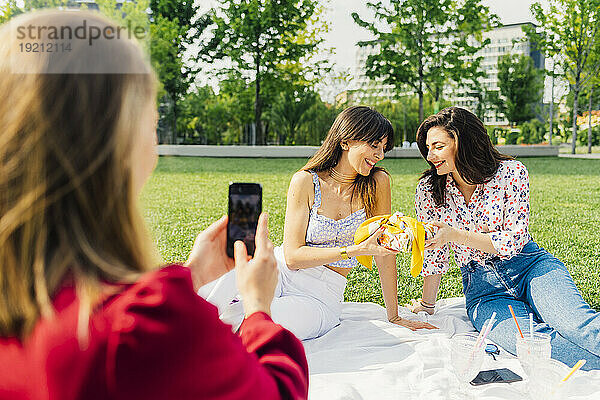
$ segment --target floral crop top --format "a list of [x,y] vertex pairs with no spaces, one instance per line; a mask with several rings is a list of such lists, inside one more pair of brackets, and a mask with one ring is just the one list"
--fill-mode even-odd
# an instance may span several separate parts
[[[337,247],[348,246],[354,244],[354,234],[361,223],[365,221],[366,217],[365,209],[362,208],[344,218],[337,220],[318,214],[317,211],[321,204],[321,193],[318,175],[313,171],[309,171],[312,175],[315,192],[314,201],[310,211],[308,225],[305,240],[306,246],[319,247]],[[357,266],[357,261],[355,257],[351,257],[348,259],[327,264],[330,266],[341,268],[351,268]]]

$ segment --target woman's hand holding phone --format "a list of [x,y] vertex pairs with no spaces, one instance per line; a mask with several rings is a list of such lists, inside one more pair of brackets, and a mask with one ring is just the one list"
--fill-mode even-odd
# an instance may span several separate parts
[[184,265],[190,268],[194,289],[196,291],[202,286],[217,279],[227,272],[233,269],[235,265],[234,260],[227,256],[225,249],[226,245],[227,237],[226,233],[228,220],[228,216],[223,216],[198,235],[195,241],[191,252],[187,260]]
[[264,312],[270,315],[270,306],[274,296],[274,291],[278,281],[278,273],[276,260],[274,254],[272,242],[268,239],[268,215],[261,212],[258,222],[255,239],[255,253],[253,259],[249,261],[245,244],[241,241],[234,242],[234,254],[238,288],[243,300],[245,315],[248,316],[256,312]]

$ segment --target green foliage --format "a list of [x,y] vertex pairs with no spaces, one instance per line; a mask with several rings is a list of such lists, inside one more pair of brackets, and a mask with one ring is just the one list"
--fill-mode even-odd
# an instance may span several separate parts
[[578,115],[578,103],[580,91],[591,81],[597,78],[600,61],[600,0],[548,0],[548,9],[544,9],[540,3],[534,3],[531,7],[532,13],[537,22],[538,29],[530,28],[526,29],[527,34],[538,47],[551,55],[558,54],[561,62],[565,77],[569,82],[574,101],[572,116],[572,151],[574,155],[577,138],[576,116]]
[[[186,259],[197,234],[227,212],[227,185],[229,181],[260,182],[263,187],[263,209],[269,212],[269,229],[272,241],[277,245],[282,243],[287,188],[292,174],[304,165],[306,159],[237,159],[182,157],[161,157],[156,170],[144,189],[142,201],[145,216],[164,262],[182,261]],[[596,232],[600,215],[600,171],[595,160],[584,160],[557,158],[520,158],[530,172],[531,206],[530,232],[535,240],[566,264],[585,300],[600,310],[600,235]],[[392,176],[392,209],[414,216],[414,193],[418,177],[428,166],[422,159],[386,159],[382,163]],[[350,273],[345,294],[345,301],[371,301],[384,305],[377,272],[358,266]],[[421,296],[422,278],[412,278],[409,273],[410,257],[402,252],[398,259],[398,296],[401,304],[412,298]],[[439,293],[440,298],[463,295],[459,268],[453,268],[443,278]]]
[[298,129],[307,121],[306,117],[308,116],[307,112],[315,103],[318,95],[307,87],[302,87],[295,90],[289,90],[280,92],[276,102],[273,104],[268,117],[272,125],[273,132],[276,132],[278,138],[277,143],[284,145],[291,145],[296,144],[296,134]]
[[540,121],[536,119],[526,122],[521,125],[521,143],[526,144],[538,144],[544,141],[547,132],[546,125]]
[[378,54],[369,55],[366,62],[367,76],[372,79],[382,79],[385,84],[394,85],[398,93],[406,92],[407,87],[413,90],[419,97],[419,122],[423,119],[423,95],[427,90],[438,102],[445,84],[452,81],[460,85],[474,85],[482,74],[479,67],[482,57],[474,57],[475,53],[489,42],[482,40],[481,33],[496,23],[497,17],[490,15],[489,8],[480,4],[479,0],[458,1],[452,0],[431,1],[413,0],[403,1],[368,3],[369,7],[374,11],[377,21],[373,22],[364,20],[356,13],[352,14],[354,21],[360,26],[368,30],[375,36],[374,40],[359,42],[360,46],[372,46],[378,49]]
[[535,105],[541,101],[543,93],[543,72],[535,67],[532,58],[526,55],[503,55],[498,62],[498,83],[501,97],[496,100],[496,104],[498,112],[503,113],[512,124],[516,124],[527,121],[535,117]]
[[[588,129],[586,128],[584,129],[579,129],[577,135],[578,140],[578,144],[583,145],[588,145]],[[596,146],[600,145],[600,126],[594,126],[596,127],[592,127],[592,140],[591,144],[592,146]]]
[[264,144],[267,138],[262,129],[262,115],[264,107],[264,93],[260,85],[267,79],[282,79],[291,82],[301,80],[305,72],[315,65],[308,62],[323,40],[319,33],[322,28],[319,24],[313,25],[315,16],[320,9],[316,0],[285,0],[276,2],[253,0],[234,1],[230,0],[219,0],[220,7],[212,11],[211,18],[215,26],[212,39],[203,46],[204,58],[210,61],[225,59],[232,61],[232,67],[227,69],[243,76],[252,75],[255,83],[255,119],[258,144]]
[[520,134],[519,130],[515,128],[514,128],[507,131],[506,134],[505,139],[506,137],[505,144],[508,145],[512,145],[517,144]]
[[173,96],[177,99],[177,94],[185,93],[188,85],[186,81],[182,78],[181,71],[183,64],[182,60],[179,54],[180,31],[180,27],[177,20],[170,20],[159,15],[154,17],[154,21],[151,26],[151,62],[154,69],[157,73],[161,86],[157,96],[161,98],[166,95]]
[[488,135],[489,136],[492,143],[492,144],[497,145],[498,143],[498,133],[499,135],[498,129],[494,126],[486,126],[486,130]]
[[241,134],[242,128],[252,120],[252,101],[253,97],[252,88],[247,86],[244,81],[234,76],[231,76],[221,82],[220,92],[217,96],[210,87],[201,87],[195,92],[188,93],[180,102],[180,111],[178,115],[179,132],[183,137],[183,144],[239,144],[244,142]]
[[299,129],[297,144],[311,145],[316,146],[321,145],[334,121],[338,114],[342,111],[344,107],[340,106],[325,104],[318,96],[314,103],[306,112],[303,125]]
[[183,54],[194,41],[199,38],[210,23],[210,18],[206,15],[197,15],[199,6],[194,6],[194,1],[162,0],[150,0],[150,7],[152,11],[151,42],[151,57],[152,65],[158,75],[161,85],[159,96],[163,103],[169,104],[169,115],[161,115],[161,119],[168,119],[171,123],[172,135],[159,134],[160,137],[170,137],[166,141],[171,142],[180,129],[185,133],[186,128],[178,125],[180,120],[179,109],[181,99],[185,95],[196,72],[192,69],[186,68],[183,61]]
[[17,8],[16,4],[16,0],[10,0],[6,2],[1,4],[0,5],[0,24],[2,24],[7,21],[14,15]]
[[[396,102],[386,101],[381,101],[374,104],[375,108],[391,121],[395,134],[395,146],[401,146],[404,141],[412,142],[416,141],[416,133],[420,123],[419,116],[419,98],[415,95],[406,95],[398,98]],[[432,95],[426,93],[423,98],[423,109],[425,113],[429,115],[435,113],[436,107],[440,109],[452,105],[448,101],[442,100],[436,104]]]

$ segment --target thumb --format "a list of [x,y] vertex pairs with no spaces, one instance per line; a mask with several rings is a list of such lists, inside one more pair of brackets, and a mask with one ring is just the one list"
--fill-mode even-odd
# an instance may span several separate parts
[[378,238],[382,236],[385,230],[385,226],[382,225],[382,226],[375,231],[373,235],[376,238]]
[[244,242],[239,240],[234,243],[234,257],[235,265],[236,269],[241,267],[242,269],[248,262],[248,256],[246,247]]
[[212,223],[209,227],[205,229],[202,233],[206,238],[211,239],[212,239],[218,235],[222,230],[226,228],[228,220],[228,219],[227,215],[224,215],[218,220]]
[[435,226],[439,228],[441,228],[445,226],[446,224],[443,223],[438,221],[430,221],[432,222],[428,222],[428,224]]

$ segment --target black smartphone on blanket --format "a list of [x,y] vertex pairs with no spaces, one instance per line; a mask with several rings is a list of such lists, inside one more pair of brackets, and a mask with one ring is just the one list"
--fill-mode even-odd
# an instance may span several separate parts
[[510,383],[520,381],[522,381],[522,377],[518,375],[512,371],[506,368],[492,370],[480,371],[476,377],[470,382],[471,385],[476,386],[482,385],[490,383]]
[[255,235],[259,216],[262,210],[262,188],[260,184],[256,183],[232,183],[229,184],[228,205],[227,246],[226,247],[227,255],[233,258],[233,245],[235,241],[240,240],[244,242],[249,255],[253,256],[255,249]]

